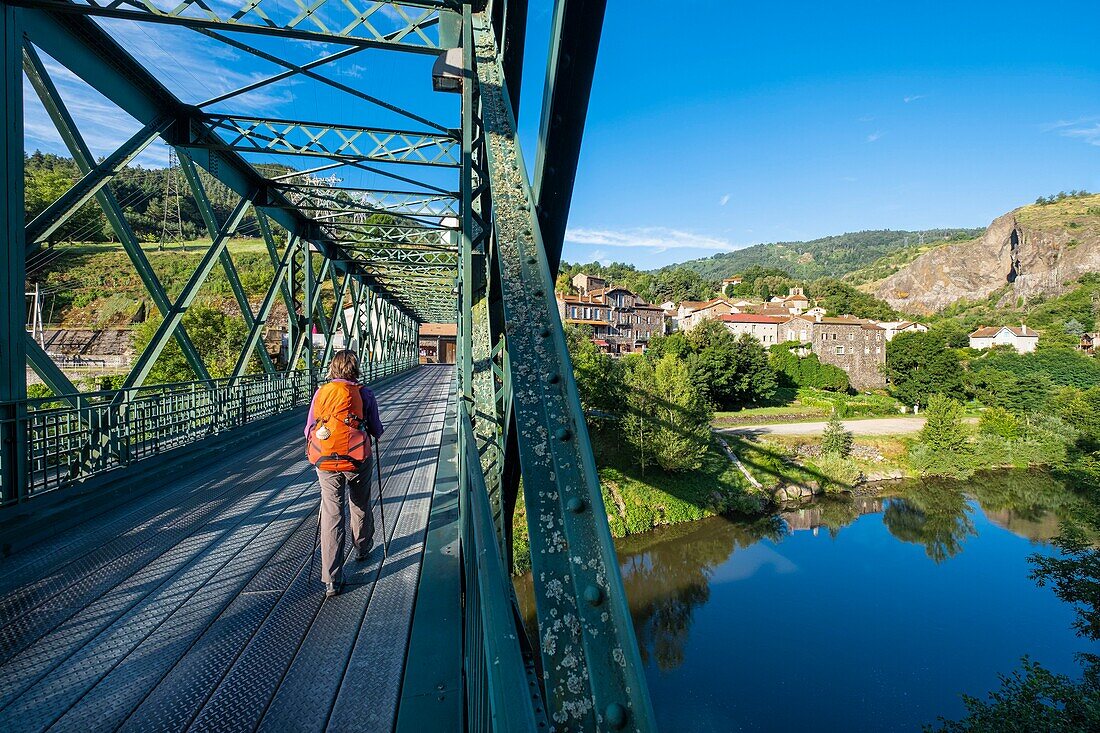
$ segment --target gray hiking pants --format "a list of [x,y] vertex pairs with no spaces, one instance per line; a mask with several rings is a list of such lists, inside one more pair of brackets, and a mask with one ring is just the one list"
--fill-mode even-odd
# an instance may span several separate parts
[[345,506],[349,508],[351,540],[355,551],[366,552],[371,549],[373,542],[373,515],[370,503],[371,475],[374,457],[370,456],[358,472],[333,472],[317,469],[321,496],[320,525],[321,566],[321,581],[326,582],[341,582],[345,550]]

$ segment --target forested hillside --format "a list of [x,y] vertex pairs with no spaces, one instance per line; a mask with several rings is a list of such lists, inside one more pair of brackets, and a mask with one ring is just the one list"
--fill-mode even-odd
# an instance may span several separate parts
[[[139,166],[127,166],[113,179],[108,187],[120,204],[134,233],[140,242],[185,241],[206,237],[205,227],[195,201],[179,168],[146,168]],[[28,221],[38,214],[81,178],[80,170],[71,158],[36,151],[25,156],[25,210]],[[114,240],[113,234],[98,203],[92,199],[73,217],[50,237],[50,242],[105,242]],[[199,174],[217,216],[224,219],[238,200],[233,192],[200,169]],[[250,214],[241,227],[242,233],[255,232],[255,221]],[[288,170],[279,165],[269,169],[276,174]]]
[[686,268],[697,272],[705,279],[718,281],[736,275],[753,266],[784,270],[794,278],[810,280],[825,276],[839,277],[868,266],[887,256],[947,241],[972,239],[982,233],[983,229],[934,229],[925,231],[877,230],[848,233],[807,241],[760,244],[743,249],[679,263],[670,268]]

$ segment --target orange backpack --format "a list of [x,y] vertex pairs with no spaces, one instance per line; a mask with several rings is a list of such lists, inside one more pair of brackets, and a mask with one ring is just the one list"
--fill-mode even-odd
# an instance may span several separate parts
[[366,432],[362,428],[364,413],[359,385],[333,381],[322,386],[317,392],[313,406],[314,421],[309,430],[306,453],[310,462],[322,470],[331,471],[357,471],[370,455],[370,447]]

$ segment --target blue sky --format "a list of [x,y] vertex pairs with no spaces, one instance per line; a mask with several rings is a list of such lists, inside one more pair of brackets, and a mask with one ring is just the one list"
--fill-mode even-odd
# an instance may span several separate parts
[[[860,229],[980,226],[1013,207],[1063,189],[1100,190],[1100,19],[1094,2],[1064,1],[1053,8],[1032,2],[804,3],[771,4],[690,0],[675,4],[636,0],[610,0],[564,255],[571,260],[622,260],[647,268],[767,241],[804,239]],[[195,103],[280,70],[180,28],[104,21],[104,25],[181,98]],[[421,115],[445,122],[454,116],[456,96],[425,93],[431,59],[367,51],[325,70],[333,78],[406,105]],[[414,123],[349,103],[339,92],[306,80],[290,79],[211,110],[408,127]],[[138,128],[136,124],[49,59],[45,60],[95,153],[104,155]],[[526,155],[533,162],[553,0],[532,0],[520,128]],[[28,89],[27,147],[62,151],[59,140]],[[300,62],[337,49],[323,44],[292,42],[281,51]],[[138,162],[163,166],[168,154],[163,145],[153,145]],[[348,185],[385,186],[379,175],[348,173]],[[242,34],[240,38],[273,51],[274,42]]]
[[[761,242],[810,238],[854,230],[985,226],[992,218],[1041,195],[1078,188],[1100,191],[1100,14],[1095,2],[1029,3],[1012,2],[832,3],[652,2],[609,2],[565,256],[572,260],[612,259],[649,267]],[[533,27],[525,81],[529,103],[541,84],[545,44]],[[529,156],[533,148],[537,109],[526,108],[521,123]],[[533,13],[544,30],[549,13]],[[532,8],[548,9],[550,2],[532,2]]]

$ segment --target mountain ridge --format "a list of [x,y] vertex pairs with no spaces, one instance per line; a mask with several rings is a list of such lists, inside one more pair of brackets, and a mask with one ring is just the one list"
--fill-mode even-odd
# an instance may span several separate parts
[[678,268],[691,269],[707,279],[718,280],[734,276],[751,267],[758,267],[786,270],[793,278],[810,280],[825,276],[838,277],[869,267],[883,258],[936,242],[959,241],[979,236],[984,229],[948,228],[923,230],[864,230],[800,241],[761,243],[731,252],[726,252],[673,264],[653,271],[658,272]]

